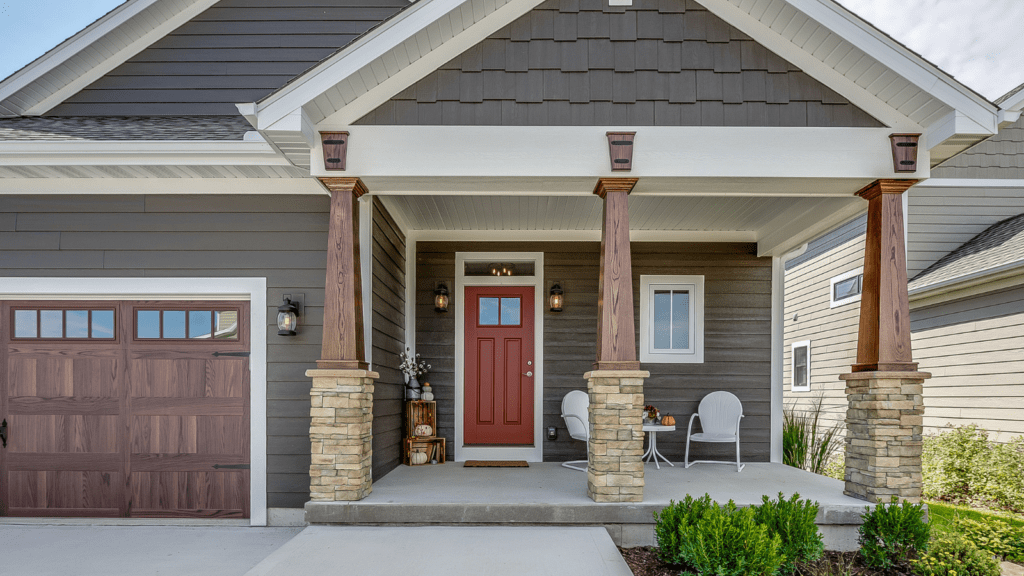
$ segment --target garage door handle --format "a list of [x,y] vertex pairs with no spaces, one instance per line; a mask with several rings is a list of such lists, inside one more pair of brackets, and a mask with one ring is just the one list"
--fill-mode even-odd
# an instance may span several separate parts
[[247,470],[251,468],[249,464],[214,464],[211,468],[218,469],[243,469]]
[[2,445],[5,449],[7,445],[8,433],[8,424],[5,418],[0,425],[0,441],[2,441]]
[[251,353],[249,352],[215,352],[211,354],[215,357],[222,356],[245,357],[249,357]]

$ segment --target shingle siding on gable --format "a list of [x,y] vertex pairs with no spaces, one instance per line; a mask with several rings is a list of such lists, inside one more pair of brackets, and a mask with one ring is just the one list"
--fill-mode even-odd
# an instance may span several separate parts
[[671,126],[882,126],[879,122],[824,85],[772,53],[692,0],[635,0],[631,7],[611,7],[606,0],[549,0],[411,86],[355,123],[371,125],[648,125]]
[[404,0],[222,0],[47,113],[52,116],[155,115],[239,115],[234,103],[256,101],[271,93],[377,24],[410,4]]
[[931,177],[936,178],[1002,178],[1013,179],[1024,178],[1024,117],[1013,124],[1000,130],[998,134],[958,155],[951,158],[931,170]]

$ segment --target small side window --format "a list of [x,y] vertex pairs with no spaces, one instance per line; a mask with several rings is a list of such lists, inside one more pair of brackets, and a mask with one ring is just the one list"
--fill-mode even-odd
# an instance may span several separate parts
[[861,295],[863,288],[863,274],[862,269],[856,269],[832,278],[830,281],[830,307],[833,308],[847,304],[860,301]]
[[791,371],[791,389],[795,392],[803,392],[810,391],[810,341],[795,342],[792,346]]

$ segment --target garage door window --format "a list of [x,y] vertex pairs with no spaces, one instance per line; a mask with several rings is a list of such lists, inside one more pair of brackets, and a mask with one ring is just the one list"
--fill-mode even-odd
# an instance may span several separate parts
[[137,309],[136,314],[136,339],[143,340],[153,339],[198,340],[207,339],[226,340],[238,340],[238,310],[182,309]]
[[115,331],[115,315],[113,309],[14,309],[13,314],[13,338],[18,339],[69,339],[73,340],[104,339],[114,339]]

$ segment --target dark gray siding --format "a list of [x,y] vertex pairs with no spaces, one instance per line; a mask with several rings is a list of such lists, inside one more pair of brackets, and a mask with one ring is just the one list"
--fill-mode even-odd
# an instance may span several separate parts
[[611,7],[606,0],[548,0],[365,116],[356,124],[441,125],[648,125],[671,126],[882,126],[879,122],[830,89],[771,52],[691,0],[635,0],[631,7]]
[[[268,504],[272,507],[301,507],[308,499],[309,437],[309,380],[304,374],[319,359],[322,327],[329,201],[324,197],[292,196],[5,196],[0,199],[0,231],[0,257],[0,276],[59,276],[267,277],[267,326],[258,329],[267,330],[268,378],[267,386]],[[277,336],[276,315],[283,293],[305,293],[305,305],[297,337]]]
[[[756,462],[769,460],[770,379],[770,317],[771,259],[757,258],[753,244],[698,244],[632,243],[635,308],[639,314],[639,275],[678,274],[705,275],[705,364],[643,364],[653,375],[645,383],[646,402],[658,406],[663,414],[673,414],[682,426],[705,394],[715,390],[734,391],[744,404],[742,457]],[[584,444],[570,439],[560,416],[561,398],[570,390],[587,388],[582,375],[591,369],[595,357],[600,244],[584,242],[544,243],[454,243],[424,242],[417,244],[417,349],[434,368],[429,376],[437,398],[440,433],[454,443],[454,315],[434,313],[432,286],[438,279],[453,283],[455,251],[536,251],[545,252],[545,287],[559,280],[565,290],[566,303],[563,313],[544,312],[544,425],[558,428],[558,440],[544,442],[545,460],[562,461],[586,457]],[[671,459],[682,460],[686,435],[681,432],[660,438],[659,449]],[[691,447],[695,455],[728,458],[729,446],[704,445]],[[453,306],[460,295],[452,294]]]
[[992,292],[922,308],[914,308],[911,312],[911,328],[914,333],[966,323],[992,319],[1009,315],[1024,314],[1024,288],[1017,287]]
[[405,237],[382,203],[374,197],[372,263],[373,276],[372,281],[372,358],[373,370],[381,375],[375,386],[373,413],[373,477],[376,481],[395,468],[400,463],[404,401],[404,376],[397,368],[400,363],[399,357],[405,346]]
[[931,178],[1006,178],[1015,179],[1024,178],[1024,117],[1016,122],[1000,130],[998,134],[945,161],[931,170]]
[[333,53],[373,26],[410,4],[405,0],[223,0],[113,70],[49,112],[50,116],[129,115],[238,115],[235,103],[258,101]]

